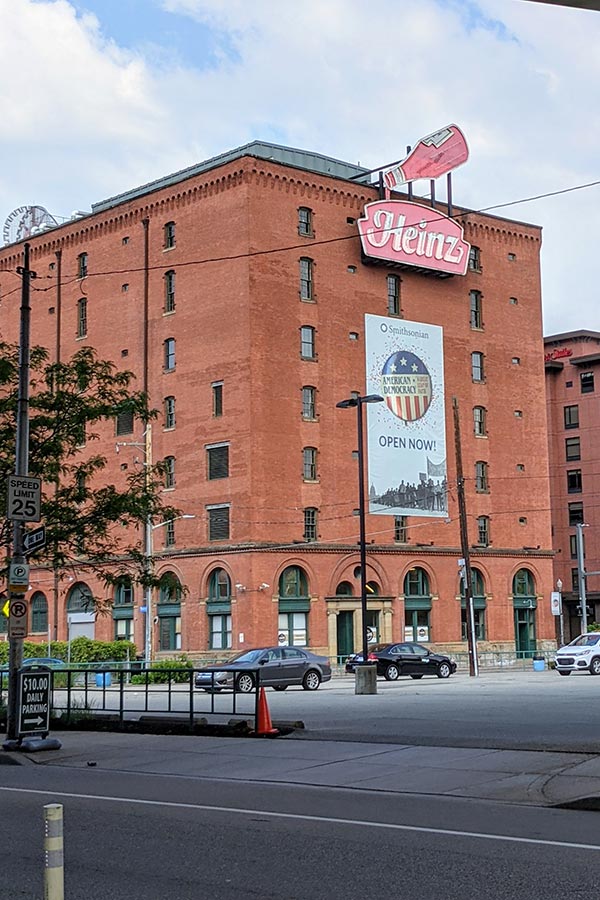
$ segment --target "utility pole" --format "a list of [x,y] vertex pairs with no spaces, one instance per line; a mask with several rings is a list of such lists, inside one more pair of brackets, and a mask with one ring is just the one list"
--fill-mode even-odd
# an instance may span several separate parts
[[462,565],[464,573],[463,579],[467,618],[467,635],[469,659],[469,675],[475,677],[479,675],[479,669],[476,639],[473,595],[472,590],[472,579],[468,538],[467,516],[464,486],[458,400],[453,396],[453,405],[457,483],[461,545],[462,556],[464,561]]
[[[29,461],[29,392],[30,370],[30,320],[31,316],[30,295],[30,281],[37,276],[29,267],[30,261],[30,244],[24,243],[24,265],[17,267],[17,273],[22,276],[22,285],[20,315],[19,370],[17,404],[15,465],[15,476],[27,476]],[[17,694],[18,674],[23,658],[23,636],[14,636],[11,632],[11,619],[9,619],[9,678],[7,724],[7,737],[9,741],[17,739],[17,727],[18,699]],[[13,540],[11,565],[25,565],[23,538],[23,524],[21,520],[13,519]],[[9,600],[22,599],[22,594],[11,592],[9,582]]]

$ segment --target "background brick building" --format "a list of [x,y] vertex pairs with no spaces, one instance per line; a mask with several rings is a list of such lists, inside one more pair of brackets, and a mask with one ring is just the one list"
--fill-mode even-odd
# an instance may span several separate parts
[[[32,339],[65,359],[84,343],[133,372],[161,414],[152,427],[152,459],[170,458],[169,501],[194,518],[157,526],[153,531],[155,567],[164,582],[155,595],[154,648],[159,652],[214,656],[214,650],[289,641],[342,657],[360,645],[360,615],[355,416],[335,403],[365,387],[364,314],[369,313],[437,324],[444,328],[449,496],[449,520],[367,516],[369,618],[378,640],[414,637],[458,651],[467,650],[457,560],[460,556],[451,397],[459,400],[477,622],[482,647],[531,653],[556,638],[548,598],[553,586],[539,263],[541,230],[534,226],[455,208],[472,248],[467,275],[441,278],[415,270],[371,265],[362,257],[356,221],[379,192],[364,169],[319,155],[256,142],[93,206],[92,213],[31,237],[33,266],[46,289],[33,294]],[[69,616],[73,633],[131,636],[143,647],[144,616],[139,586],[118,590],[112,616],[94,618],[84,610],[86,596],[104,591],[81,570],[72,582],[62,582],[56,624],[49,604],[50,629],[65,638]],[[101,435],[101,449],[109,458],[108,476],[118,483],[128,468],[144,461],[142,424],[121,422]],[[4,295],[18,287],[23,245],[13,244],[0,251],[0,286]],[[32,603],[41,640],[51,583],[49,573],[32,571]],[[0,308],[0,326],[5,340],[18,339],[18,290]]]

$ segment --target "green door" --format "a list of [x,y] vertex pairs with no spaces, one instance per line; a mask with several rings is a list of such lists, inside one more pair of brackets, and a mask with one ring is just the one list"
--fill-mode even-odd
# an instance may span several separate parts
[[536,648],[535,609],[521,608],[514,608],[515,624],[515,643],[517,658],[530,658],[534,655]]
[[337,653],[338,665],[345,661],[346,657],[354,652],[353,624],[354,613],[351,611],[340,611],[337,616]]

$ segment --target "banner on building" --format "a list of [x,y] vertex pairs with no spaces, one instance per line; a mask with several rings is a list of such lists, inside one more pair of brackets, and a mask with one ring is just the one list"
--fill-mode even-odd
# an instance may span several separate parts
[[442,328],[438,326],[372,315],[365,315],[367,394],[380,394],[386,402],[366,404],[367,428],[369,512],[375,514],[447,517],[447,486],[443,354]]

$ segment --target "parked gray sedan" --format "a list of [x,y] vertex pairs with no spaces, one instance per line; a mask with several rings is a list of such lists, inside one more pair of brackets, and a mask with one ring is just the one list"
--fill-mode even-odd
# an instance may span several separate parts
[[234,687],[241,692],[249,692],[254,689],[256,680],[255,670],[260,669],[260,686],[272,686],[275,690],[282,691],[293,685],[300,685],[306,690],[317,690],[321,682],[331,680],[331,666],[328,658],[297,647],[278,646],[248,650],[239,653],[226,662],[207,667],[197,672],[195,676],[195,686],[208,691]]

